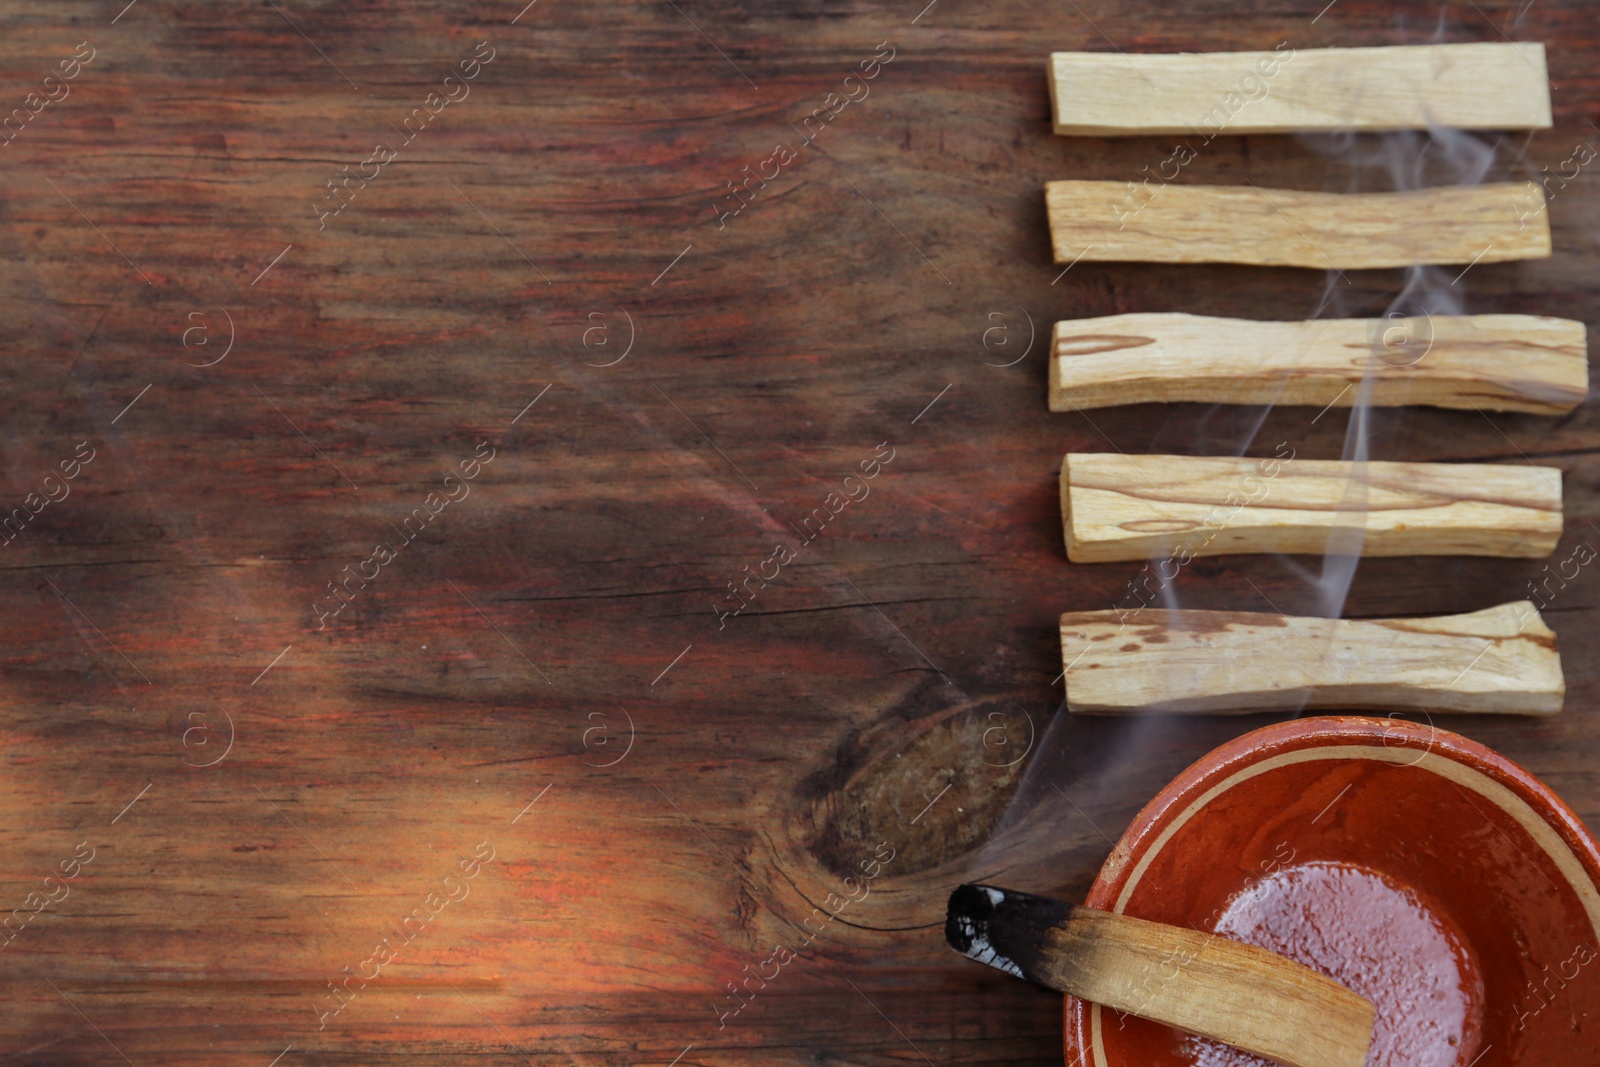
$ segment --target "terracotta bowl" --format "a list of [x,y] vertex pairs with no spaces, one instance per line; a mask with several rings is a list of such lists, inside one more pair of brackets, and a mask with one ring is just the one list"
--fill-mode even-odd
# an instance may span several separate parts
[[[1135,819],[1104,865],[1086,900],[1093,907],[1219,933],[1281,952],[1342,982],[1377,1004],[1378,1023],[1367,1067],[1593,1067],[1600,1059],[1600,851],[1578,818],[1542,783],[1503,757],[1457,734],[1394,720],[1340,717],[1293,720],[1252,732],[1210,753],[1171,782]],[[1253,1067],[1265,1060],[1067,996],[1064,1049],[1069,1067]],[[1166,969],[1157,968],[1145,980],[1159,984]]]

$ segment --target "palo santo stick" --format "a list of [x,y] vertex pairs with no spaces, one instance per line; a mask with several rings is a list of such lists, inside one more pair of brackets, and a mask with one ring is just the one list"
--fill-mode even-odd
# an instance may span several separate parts
[[1375,1006],[1348,988],[1289,958],[1227,937],[988,885],[963,884],[952,893],[947,908],[946,939],[951,948],[969,958],[1043,986],[1222,1042],[1291,1067],[1363,1067],[1373,1035]]
[[1193,557],[1243,553],[1321,554],[1340,549],[1330,538],[1365,531],[1359,550],[1362,556],[1459,555],[1541,558],[1552,553],[1562,533],[1561,469],[1515,465],[1334,461],[1075,453],[1066,455],[1059,478],[1067,552],[1073,562],[1100,562],[1174,556],[1180,566]]
[[1049,74],[1056,134],[1107,136],[1191,134],[1208,141],[1223,132],[1232,134],[1335,131],[1387,131],[1445,126],[1467,129],[1545,129],[1553,125],[1544,46],[1533,42],[1512,42],[1186,54],[1055,53],[1050,57]]
[[1421,264],[1470,264],[1548,257],[1552,252],[1549,223],[1541,186],[1533,182],[1441,187],[1403,192],[1344,194],[1229,186],[1165,185],[1151,191],[1123,182],[1070,180],[1046,183],[1046,204],[1056,263],[1067,264],[1080,260],[1180,263],[1233,263],[1337,270],[1390,268]]
[[1463,615],[1415,619],[1346,620],[1283,616],[1275,613],[1190,610],[1093,611],[1063,614],[1060,625],[1068,707],[1074,713],[1123,714],[1141,711],[1227,713],[1324,708],[1551,715],[1561,709],[1565,685],[1554,635],[1529,601],[1518,601]]
[[[1049,407],[1053,412],[1148,402],[1191,401],[1217,403],[1353,406],[1359,397],[1380,406],[1424,404],[1440,407],[1559,414],[1583,402],[1588,390],[1586,328],[1583,322],[1527,315],[1431,316],[1402,319],[1337,319],[1294,322],[1273,322],[1152,312],[1056,322],[1049,376]],[[1365,375],[1373,380],[1365,392],[1359,387]]]

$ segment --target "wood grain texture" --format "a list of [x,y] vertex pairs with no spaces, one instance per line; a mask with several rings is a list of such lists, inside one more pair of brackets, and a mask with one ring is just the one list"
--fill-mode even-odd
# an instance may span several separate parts
[[[0,267],[4,516],[88,440],[97,457],[0,552],[0,919],[89,841],[94,861],[0,953],[0,1047],[23,1066],[167,1066],[281,1067],[600,1065],[866,1064],[944,1063],[1061,1065],[1061,997],[979,971],[941,945],[936,922],[952,885],[1002,867],[1017,886],[1081,900],[1119,830],[1183,766],[1265,719],[1074,717],[1059,713],[1059,613],[1113,606],[1140,564],[1070,568],[1063,560],[1056,468],[1064,451],[1342,454],[1346,413],[1177,406],[1052,415],[1040,401],[1049,322],[1163,309],[1257,319],[1381,316],[1407,281],[1396,271],[1327,282],[1321,271],[1051,263],[1039,188],[1062,176],[1131,181],[1171,149],[1158,140],[1055,137],[1041,64],[1052,50],[1109,47],[1069,10],[1033,4],[870,6],[760,3],[594,4],[263,4],[69,0],[0,12],[0,70],[14,108],[87,38],[97,58],[5,148]],[[1534,462],[1563,468],[1571,523],[1551,560],[1363,559],[1349,587],[1346,615],[1412,617],[1510,601],[1596,536],[1600,425],[1592,400],[1564,419],[1411,408],[1372,412],[1373,455],[1404,461]],[[1192,9],[1142,2],[1082,8],[1124,50],[1198,51],[1500,39],[1474,10],[1343,0],[1326,14],[1259,3]],[[1562,633],[1569,713],[1551,718],[1437,717],[1542,776],[1593,826],[1600,815],[1600,573],[1587,566],[1542,611]],[[1549,200],[1556,258],[1473,267],[1452,290],[1470,311],[1600,319],[1600,185],[1587,170]],[[1590,6],[1553,0],[1531,6],[1516,35],[1551,40],[1557,127],[1501,147],[1486,175],[1501,182],[1560,168],[1600,107],[1600,43]],[[1393,179],[1270,135],[1220,139],[1184,172],[1196,183],[1379,190]],[[1223,556],[1186,567],[1175,592],[1188,607],[1248,610],[1266,594],[1287,613],[1314,614],[1323,597],[1287,559]],[[321,630],[330,581],[352,575],[484,440],[499,452],[457,500]],[[351,173],[486,39],[498,55],[321,230],[314,209]],[[773,570],[774,547],[887,440],[896,458],[735,618],[728,583]],[[487,839],[498,856],[366,987],[349,977],[462,859]],[[830,120],[847,76],[889,41],[898,54]],[[882,841],[896,851],[860,901],[861,875]],[[781,141],[798,155],[763,187],[756,176]],[[777,942],[796,948],[812,943],[763,986]],[[1458,181],[1439,145],[1427,154],[1430,181]],[[335,978],[357,991],[323,1027]]]
[[1056,412],[1127,404],[1176,401],[1352,407],[1359,402],[1380,406],[1423,405],[1459,409],[1560,414],[1581,403],[1588,392],[1587,329],[1582,322],[1527,315],[1422,316],[1394,319],[1323,319],[1294,323],[1206,317],[1180,313],[1144,313],[1056,322],[1049,368],[1049,408]]
[[1275,613],[1190,610],[1097,611],[1066,613],[1060,620],[1068,708],[1075,713],[1114,714],[1149,712],[1240,714],[1265,710],[1333,709],[1546,715],[1561,711],[1565,687],[1555,636],[1530,601],[1517,601],[1462,615],[1405,619],[1337,619],[1283,616]]
[[1227,263],[1340,271],[1428,264],[1466,264],[1548,257],[1552,248],[1542,187],[1534,183],[1498,183],[1394,192],[1349,194],[1310,192],[1264,186],[1139,185],[1106,181],[1064,180],[1046,183],[1045,197],[1055,262]]
[[1060,474],[1061,505],[1068,558],[1079,563],[1138,560],[1171,554],[1179,567],[1196,557],[1253,552],[1379,556],[1456,555],[1539,558],[1549,555],[1561,538],[1563,526],[1560,468],[1507,464],[1446,464],[1304,460],[1282,455],[1259,461],[1245,458],[1077,453],[1066,456]]
[[1552,120],[1544,44],[1528,41],[1356,48],[1296,48],[1286,40],[1274,51],[1183,54],[1060,52],[1051,55],[1048,69],[1056,133],[1065,135],[1124,136],[1159,134],[1229,135],[1331,131],[1393,131],[1441,126],[1493,130],[1549,128]]
[[1210,933],[1077,906],[1064,923],[1047,931],[1038,969],[1050,975],[1056,988],[1102,1005],[1208,1037],[1291,1067],[1363,1067],[1373,1035],[1374,1007],[1369,1001],[1305,966],[1261,948]]

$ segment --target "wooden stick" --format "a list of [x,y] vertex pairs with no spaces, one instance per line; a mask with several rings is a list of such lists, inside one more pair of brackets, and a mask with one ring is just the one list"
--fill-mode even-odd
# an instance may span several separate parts
[[1212,933],[1145,920],[992,886],[966,883],[953,892],[947,908],[946,943],[965,956],[1043,986],[1225,1043],[1292,1067],[1362,1067],[1374,1032],[1375,1006],[1342,985],[1286,957]]
[[1464,615],[1415,619],[1343,620],[1249,612],[1146,609],[1064,613],[1060,626],[1068,708],[1074,713],[1123,714],[1146,711],[1231,714],[1263,711],[1332,708],[1544,715],[1560,712],[1565,688],[1555,636],[1529,601],[1518,601]]
[[1339,194],[1278,189],[1072,180],[1046,183],[1046,204],[1056,263],[1091,261],[1139,261],[1173,263],[1232,263],[1336,270],[1403,267],[1415,264],[1472,264],[1549,257],[1552,243],[1542,189],[1537,183],[1497,183],[1471,187],[1442,187],[1394,193]]
[[1243,553],[1352,554],[1359,536],[1361,556],[1462,555],[1538,558],[1552,553],[1562,533],[1561,469],[1521,465],[1297,460],[1291,456],[1267,459],[1076,453],[1065,456],[1060,477],[1067,555],[1075,563],[1171,557],[1180,566],[1193,557]]
[[1544,45],[1530,42],[1313,49],[1195,54],[1053,53],[1049,73],[1056,134],[1110,136],[1188,134],[1207,142],[1220,134],[1338,131],[1386,131],[1446,126],[1467,129],[1542,129],[1552,127],[1552,117]]
[[[1147,313],[1057,322],[1050,365],[1049,408],[1057,412],[1125,404],[1181,401],[1350,407],[1360,400],[1382,406],[1425,404],[1439,407],[1559,414],[1584,401],[1588,390],[1586,327],[1582,322],[1530,315],[1424,316],[1399,319],[1335,319],[1298,322],[1271,322],[1169,313]],[[1365,376],[1372,380],[1369,389],[1359,388]]]

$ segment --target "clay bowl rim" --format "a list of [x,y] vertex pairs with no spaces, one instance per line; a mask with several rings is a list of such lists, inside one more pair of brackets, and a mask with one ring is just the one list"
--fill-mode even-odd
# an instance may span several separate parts
[[[1600,841],[1550,787],[1510,759],[1476,741],[1428,723],[1350,715],[1301,718],[1264,726],[1216,747],[1177,775],[1142,808],[1119,838],[1088,891],[1084,904],[1121,914],[1128,894],[1127,880],[1184,805],[1197,811],[1212,798],[1204,794],[1233,778],[1238,772],[1272,757],[1311,748],[1330,747],[1372,748],[1375,744],[1395,754],[1379,758],[1410,766],[1433,757],[1467,768],[1510,792],[1530,808],[1565,846],[1589,885],[1571,884],[1576,896],[1582,901],[1600,940]],[[1100,1009],[1069,995],[1064,997],[1064,1053],[1068,1067],[1115,1067],[1093,1043],[1099,1027]],[[1561,867],[1558,856],[1549,858]]]

